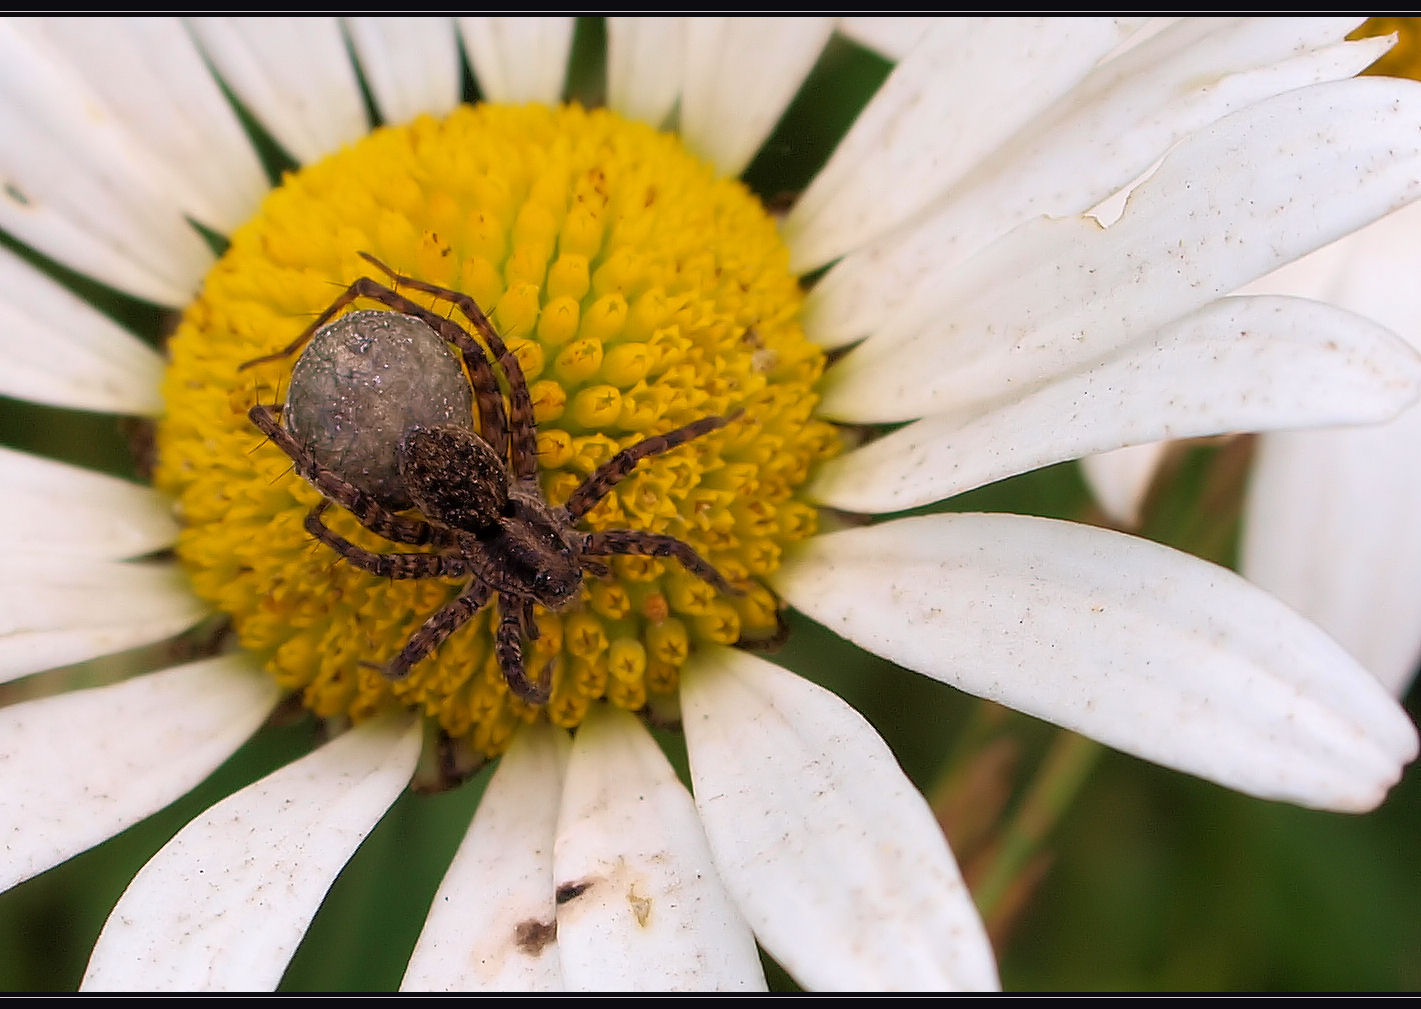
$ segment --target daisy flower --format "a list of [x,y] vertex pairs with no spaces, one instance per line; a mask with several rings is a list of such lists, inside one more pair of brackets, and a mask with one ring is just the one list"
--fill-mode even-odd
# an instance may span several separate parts
[[[1421,430],[1421,415],[1411,409],[1387,423],[1325,430],[1269,432],[1257,439],[1244,507],[1239,563],[1241,572],[1323,627],[1398,695],[1405,693],[1421,663],[1421,625],[1412,602],[1421,590],[1421,533],[1410,518],[1421,491],[1421,478],[1411,463]],[[1421,263],[1415,236],[1421,220],[1414,206],[1384,218],[1247,286],[1248,294],[1280,294],[1328,302],[1379,321],[1420,349],[1421,337],[1416,321],[1421,311],[1409,279]],[[1130,529],[1139,526],[1139,511],[1165,447],[1162,442],[1123,449],[1082,460],[1091,489],[1108,515]],[[1371,35],[1398,30],[1405,40],[1367,71],[1416,79],[1418,63],[1415,19],[1378,18],[1361,30]]]
[[[829,691],[741,647],[777,637],[781,603],[903,666],[1141,756],[1261,796],[1334,809],[1371,809],[1416,752],[1416,732],[1385,690],[1323,633],[1233,574],[1141,540],[1067,523],[1014,515],[929,514],[869,522],[1057,461],[1164,436],[1382,419],[1411,402],[1421,385],[1417,354],[1381,326],[1329,304],[1229,292],[1421,196],[1421,89],[1411,82],[1353,78],[1387,42],[1343,42],[1350,21],[919,20],[874,27],[828,19],[613,19],[606,27],[606,109],[561,105],[575,32],[570,19],[9,21],[0,26],[6,145],[0,228],[72,274],[183,312],[162,359],[22,257],[4,254],[4,392],[27,400],[155,418],[152,489],[10,450],[0,456],[7,513],[1,670],[8,680],[165,640],[219,613],[238,644],[104,686],[37,697],[0,710],[5,886],[38,874],[192,790],[284,701],[294,698],[332,730],[329,743],[200,812],[137,874],[108,919],[87,966],[88,989],[274,987],[334,877],[430,754],[456,770],[499,759],[407,966],[405,988],[756,988],[765,985],[757,945],[808,988],[993,988],[998,978],[983,928],[932,814],[867,721]],[[313,543],[303,523],[321,498],[247,420],[253,405],[280,401],[292,360],[267,360],[370,266],[362,252],[421,282],[464,291],[487,310],[527,379],[543,492],[556,503],[628,445],[710,415],[737,419],[639,467],[585,516],[585,528],[650,530],[688,542],[734,585],[727,594],[660,557],[615,556],[569,609],[537,613],[527,667],[553,676],[545,706],[509,691],[483,611],[396,683],[378,668],[463,587],[450,579],[379,579]],[[814,178],[779,221],[738,181],[836,33],[883,48],[896,65]],[[227,96],[300,166],[272,188]],[[690,789],[633,711],[680,720]],[[1108,229],[1085,213],[1153,168]],[[368,551],[393,549],[338,508],[329,526]],[[460,107],[460,44],[484,101]],[[386,126],[371,130],[365,94]]]
[[[1259,438],[1245,507],[1240,562],[1242,572],[1324,627],[1398,696],[1406,692],[1421,665],[1421,623],[1411,602],[1421,593],[1421,534],[1412,518],[1421,494],[1421,478],[1412,462],[1421,440],[1421,412],[1412,409],[1388,423],[1359,428],[1271,433]],[[1416,239],[1421,220],[1415,206],[1390,216],[1256,282],[1250,290],[1316,298],[1367,314],[1421,349],[1421,306],[1411,279],[1421,264],[1421,245]],[[1369,71],[1416,79],[1421,70],[1416,19],[1378,19],[1377,29],[1401,31],[1404,41]]]
[[[1421,594],[1421,530],[1413,518],[1421,497],[1421,477],[1414,462],[1421,435],[1421,411],[1413,409],[1385,424],[1317,431],[1271,432],[1258,438],[1245,506],[1239,570],[1327,630],[1398,696],[1405,693],[1421,664],[1421,619],[1414,602]],[[1253,289],[1322,299],[1378,319],[1421,349],[1421,303],[1411,279],[1421,267],[1420,219],[1415,204],[1260,281]]]

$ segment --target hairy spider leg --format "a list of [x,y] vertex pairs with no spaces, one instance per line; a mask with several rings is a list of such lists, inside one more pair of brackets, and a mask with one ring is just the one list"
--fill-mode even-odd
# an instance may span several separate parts
[[[282,350],[244,362],[238,370],[288,357],[302,348],[319,329],[326,324],[342,309],[362,297],[424,322],[444,340],[458,349],[464,362],[479,413],[480,435],[494,450],[501,460],[509,457],[509,423],[502,395],[488,354],[466,330],[454,321],[431,311],[370,277],[361,277],[354,281],[297,337]],[[517,374],[527,406],[527,418],[531,420],[531,401],[520,369]],[[503,353],[511,357],[501,340],[497,342]],[[527,436],[529,444],[536,445],[535,436]],[[520,431],[520,445],[525,437]],[[501,352],[491,347],[496,356]],[[383,269],[389,269],[372,260]]]
[[450,302],[472,323],[505,373],[509,386],[509,417],[512,436],[511,470],[518,479],[529,482],[537,476],[536,427],[529,388],[520,363],[504,342],[485,313],[471,296],[399,273],[369,253],[359,252],[360,256],[384,273],[396,287],[402,286],[425,293]]
[[321,467],[310,453],[299,445],[291,434],[280,423],[276,413],[269,405],[257,404],[250,408],[248,415],[252,422],[291,459],[298,473],[314,487],[352,513],[366,528],[391,541],[418,546],[436,539],[434,527],[422,519],[395,514],[381,505],[371,496],[332,471]]
[[455,788],[467,781],[485,765],[488,759],[480,753],[471,753],[468,748],[457,741],[441,728],[436,737],[436,751],[437,757],[434,774],[417,773],[410,785],[412,791],[423,794],[435,794]]
[[519,617],[524,636],[529,640],[537,640],[541,634],[534,618],[534,604],[531,598],[525,597],[520,602]]
[[510,604],[501,593],[498,599],[500,620],[495,636],[495,651],[506,682],[511,691],[527,703],[536,707],[546,703],[550,697],[551,666],[547,668],[536,685],[528,678],[525,667],[522,644],[526,604],[514,601]]
[[361,548],[329,528],[320,517],[329,503],[323,500],[309,512],[304,521],[304,527],[312,537],[330,547],[355,566],[378,576],[394,579],[434,577],[456,577],[468,574],[468,565],[463,556],[458,554],[405,553],[381,554]]
[[719,572],[690,545],[672,536],[631,529],[616,529],[585,534],[583,551],[594,556],[603,556],[617,554],[675,558],[687,570],[722,592],[733,595],[743,595],[743,591],[729,584]]
[[569,496],[563,506],[571,522],[575,522],[595,506],[614,486],[628,475],[642,460],[664,452],[731,423],[743,414],[743,410],[738,409],[725,416],[708,416],[661,435],[651,436],[617,453],[588,476]]
[[456,630],[461,627],[487,604],[493,593],[492,588],[475,578],[462,594],[443,606],[432,615],[413,633],[399,653],[383,671],[390,680],[403,680],[414,665],[437,648]]

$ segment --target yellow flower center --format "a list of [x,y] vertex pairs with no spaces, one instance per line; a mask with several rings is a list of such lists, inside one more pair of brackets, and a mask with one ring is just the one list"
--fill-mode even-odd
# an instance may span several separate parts
[[1421,78],[1421,19],[1414,17],[1387,16],[1371,18],[1347,37],[1355,39],[1398,33],[1397,44],[1364,72],[1371,74],[1414,78]]
[[[684,152],[676,138],[599,110],[485,105],[386,129],[288,178],[232,240],[171,342],[155,482],[175,498],[184,529],[177,547],[198,593],[228,613],[242,642],[318,716],[362,718],[399,704],[422,712],[452,737],[491,757],[503,751],[517,725],[542,716],[571,728],[599,698],[634,711],[675,690],[680,666],[699,647],[773,636],[778,626],[777,601],[763,583],[786,545],[815,531],[816,513],[796,495],[811,466],[837,449],[835,430],[811,416],[824,359],[799,328],[801,293],[774,225],[753,195]],[[690,545],[743,594],[722,593],[671,558],[627,555],[606,556],[610,577],[585,576],[578,599],[556,612],[535,609],[537,637],[521,640],[529,679],[551,675],[551,698],[540,708],[511,693],[495,650],[496,606],[486,606],[396,682],[382,670],[434,613],[465,590],[469,577],[384,578],[362,569],[307,533],[305,517],[323,498],[247,417],[253,404],[280,404],[298,354],[239,369],[288,345],[358,277],[390,282],[359,254],[371,254],[402,275],[473,296],[519,361],[531,392],[541,488],[555,506],[621,449],[702,418],[745,411],[737,421],[642,462],[577,523],[581,531],[632,529],[672,536]],[[383,539],[335,504],[320,516],[335,533],[374,553],[438,552]],[[404,287],[401,292],[442,316],[460,319],[447,301]],[[390,308],[362,297],[345,311]],[[506,402],[509,380],[494,369]]]

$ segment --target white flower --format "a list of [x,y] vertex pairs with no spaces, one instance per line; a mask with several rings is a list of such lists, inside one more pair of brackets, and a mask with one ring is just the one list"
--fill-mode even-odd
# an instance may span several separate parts
[[[1326,629],[1398,696],[1405,693],[1421,663],[1421,616],[1414,601],[1421,596],[1421,524],[1415,520],[1421,501],[1421,472],[1415,464],[1421,441],[1421,411],[1411,409],[1388,423],[1354,428],[1269,433],[1259,438],[1245,507],[1241,572]],[[1421,348],[1421,295],[1414,281],[1421,264],[1420,217],[1414,205],[1261,280],[1253,289],[1316,298],[1368,314]]]
[[[1421,588],[1421,529],[1411,518],[1421,490],[1421,475],[1411,463],[1421,434],[1421,414],[1410,410],[1385,423],[1325,430],[1271,432],[1258,438],[1245,509],[1240,564],[1243,573],[1327,630],[1396,694],[1404,694],[1421,664],[1421,626],[1413,602]],[[1421,219],[1413,206],[1343,238],[1246,286],[1250,295],[1278,294],[1324,301],[1379,321],[1417,347],[1421,347],[1415,277],[1421,248],[1415,239]],[[1107,513],[1128,526],[1137,525],[1139,508],[1165,446],[1153,442],[1083,459],[1091,486]],[[1414,76],[1399,46],[1376,71]]]
[[[902,61],[782,225],[797,271],[833,265],[811,293],[805,328],[824,348],[855,346],[827,380],[822,415],[849,423],[912,422],[824,466],[811,489],[823,506],[877,514],[910,508],[1052,462],[1160,437],[1379,419],[1416,397],[1421,367],[1411,349],[1375,324],[1324,303],[1226,294],[1421,195],[1421,87],[1403,82],[1351,79],[1385,44],[1340,42],[1350,21],[1134,23],[992,20],[904,24]],[[867,723],[833,695],[757,657],[725,648],[704,650],[686,670],[681,694],[693,789],[687,793],[638,721],[612,707],[594,711],[572,739],[546,726],[522,732],[502,761],[438,896],[404,982],[407,987],[729,988],[763,986],[755,940],[808,988],[993,987],[996,968],[974,909],[931,814]],[[786,602],[845,637],[917,671],[1089,735],[1117,748],[1262,796],[1342,810],[1374,807],[1416,751],[1416,733],[1394,702],[1326,636],[1235,575],[1145,542],[1077,525],[1009,515],[930,515],[819,535],[772,578]],[[4,188],[0,226],[52,260],[146,300],[186,304],[213,260],[189,219],[226,234],[251,213],[265,182],[202,57],[285,150],[308,162],[368,131],[359,87],[335,21],[200,20],[186,29],[169,20],[0,23]],[[375,719],[203,812],[141,871],[109,918],[85,977],[89,988],[274,987],[335,873],[411,778],[421,743],[412,719]],[[280,692],[242,654],[230,654],[0,710],[1,883],[11,886],[108,837],[194,787],[266,718]],[[173,542],[174,524],[156,494],[71,467],[4,451],[0,669],[7,680],[174,635],[205,614],[171,563],[136,560]],[[836,26],[829,20],[650,19],[609,25],[608,103],[656,123],[675,106],[687,145],[733,175],[748,164]],[[159,411],[157,356],[17,258],[4,254],[0,383],[8,395],[74,407],[151,416]],[[458,62],[447,23],[348,21],[353,53],[386,119],[449,109],[457,100]],[[461,19],[458,31],[486,99],[557,101],[572,34],[568,20]],[[1164,158],[1108,230],[1082,215]],[[33,543],[35,528],[65,530],[54,542]]]

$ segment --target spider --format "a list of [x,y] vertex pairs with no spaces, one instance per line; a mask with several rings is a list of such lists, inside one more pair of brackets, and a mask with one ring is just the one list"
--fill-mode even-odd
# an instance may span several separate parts
[[[523,640],[537,638],[533,606],[562,611],[577,600],[584,573],[603,578],[611,572],[601,557],[623,554],[672,558],[722,593],[742,594],[688,544],[669,535],[631,529],[582,532],[575,524],[639,463],[722,427],[742,415],[709,416],[634,444],[595,469],[559,507],[548,503],[537,480],[536,429],[528,386],[519,364],[473,297],[399,274],[369,254],[361,253],[393,286],[365,276],[353,282],[288,347],[242,364],[243,369],[304,350],[294,368],[285,405],[253,405],[248,418],[293,461],[295,470],[325,497],[304,518],[309,534],[361,569],[386,578],[463,577],[460,594],[426,619],[382,672],[397,681],[496,597],[495,653],[510,690],[532,706],[543,705],[550,697],[551,663],[534,683],[524,667]],[[428,551],[379,554],[359,547],[329,528],[321,517],[333,503],[351,512],[365,528],[392,542]],[[463,326],[397,293],[399,286],[429,294],[452,304],[483,338],[487,352]],[[371,299],[394,311],[357,311],[329,321],[357,298]],[[500,366],[509,391],[506,409],[492,361]],[[479,428],[473,431],[471,402],[477,405]]]

